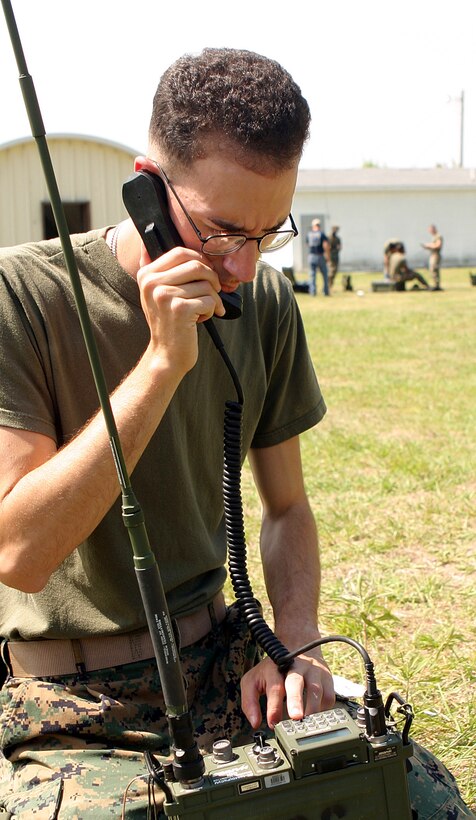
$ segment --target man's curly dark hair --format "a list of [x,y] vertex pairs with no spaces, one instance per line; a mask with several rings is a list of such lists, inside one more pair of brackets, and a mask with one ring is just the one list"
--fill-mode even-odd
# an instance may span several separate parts
[[310,115],[309,107],[298,86],[287,71],[275,61],[250,51],[224,48],[207,48],[197,55],[186,54],[170,66],[161,77],[154,99],[149,132],[150,145],[157,147],[170,160],[187,166],[197,159],[206,156],[209,138],[218,139],[219,144],[232,149],[240,162],[283,170],[292,166],[301,156],[304,144],[309,135]]

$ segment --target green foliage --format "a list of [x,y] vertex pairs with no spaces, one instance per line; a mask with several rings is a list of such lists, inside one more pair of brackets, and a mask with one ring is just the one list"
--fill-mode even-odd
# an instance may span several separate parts
[[[456,776],[465,799],[476,809],[476,667],[475,663],[476,555],[476,433],[473,414],[476,403],[476,288],[470,286],[467,270],[443,270],[443,292],[371,293],[372,273],[352,273],[354,293],[341,291],[339,279],[331,299],[297,294],[315,367],[329,410],[323,422],[301,438],[307,488],[319,527],[323,573],[320,620],[322,632],[346,634],[365,644],[374,662],[379,685],[384,693],[396,689],[415,706],[414,737],[443,759]],[[256,596],[265,598],[259,559],[258,539],[260,512],[247,468],[244,483],[250,574]],[[360,660],[342,644],[328,644],[324,653],[335,672],[361,681]]]

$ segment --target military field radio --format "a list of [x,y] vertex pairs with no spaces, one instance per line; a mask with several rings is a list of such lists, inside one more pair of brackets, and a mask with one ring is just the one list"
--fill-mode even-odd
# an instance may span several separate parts
[[[369,736],[366,724],[365,708],[352,701],[337,699],[335,708],[305,718],[300,721],[284,720],[276,725],[274,737],[268,738],[257,732],[253,743],[234,749],[227,740],[216,740],[211,754],[204,756],[205,770],[199,784],[182,784],[174,778],[172,764],[165,762],[153,775],[165,793],[164,810],[168,818],[195,820],[218,820],[227,817],[231,820],[334,820],[409,820],[411,813],[407,783],[407,761],[413,750],[407,734],[412,720],[412,709],[395,693],[391,693],[384,708],[386,727],[382,736]],[[397,711],[405,715],[403,732],[398,731],[390,710],[393,700],[399,701]]]

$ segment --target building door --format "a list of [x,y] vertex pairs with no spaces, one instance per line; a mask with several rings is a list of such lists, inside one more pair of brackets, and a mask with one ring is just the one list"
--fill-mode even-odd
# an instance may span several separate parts
[[[91,230],[90,211],[90,202],[63,202],[63,207],[69,232],[71,234],[85,232]],[[42,202],[42,209],[43,233],[43,239],[49,239],[57,237],[58,233],[50,202]]]

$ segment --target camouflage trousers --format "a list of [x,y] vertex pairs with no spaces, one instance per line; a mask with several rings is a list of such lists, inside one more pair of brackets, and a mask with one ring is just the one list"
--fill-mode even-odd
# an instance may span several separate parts
[[[162,696],[155,662],[144,661],[88,674],[84,679],[72,676],[52,679],[9,678],[0,694],[1,715],[0,792],[0,819],[71,820],[147,820],[164,816],[160,810],[162,795],[158,789],[151,795],[143,753],[146,749],[165,756],[169,750],[169,740]],[[213,740],[226,736],[236,745],[251,741],[252,730],[240,710],[239,687],[241,676],[259,660],[261,654],[242,621],[237,606],[232,606],[224,621],[201,640],[181,652],[184,677],[198,743],[202,751],[210,751]],[[419,820],[454,820],[475,817],[462,801],[453,777],[438,760],[416,745],[408,778],[414,815]]]
[[339,262],[331,257],[328,262],[329,284],[332,287],[334,284],[338,269]]
[[440,287],[441,282],[440,271],[440,258],[439,254],[430,254],[429,263],[429,272],[432,278],[434,287]]
[[414,270],[408,269],[407,271],[398,275],[397,282],[404,282],[411,281],[416,279],[422,284],[425,289],[429,287],[427,280],[423,276],[423,275],[418,272]]

